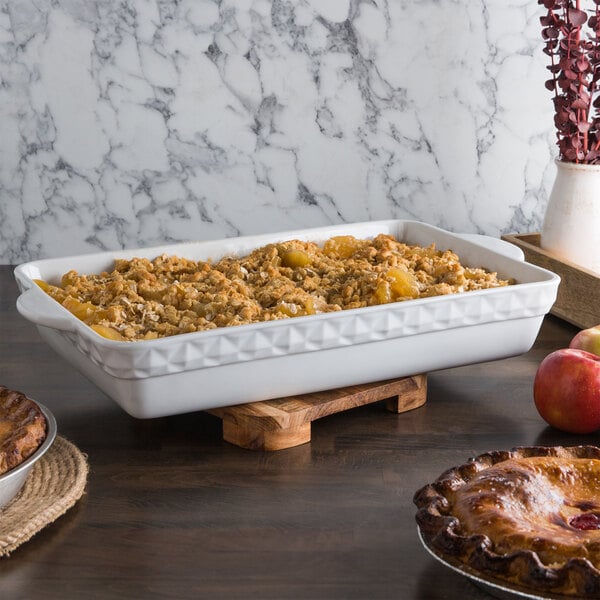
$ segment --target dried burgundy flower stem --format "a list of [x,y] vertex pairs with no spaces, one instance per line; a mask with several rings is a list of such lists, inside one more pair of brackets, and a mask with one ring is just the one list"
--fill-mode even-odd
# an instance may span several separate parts
[[550,63],[547,67],[552,77],[546,81],[546,87],[554,93],[555,122],[560,161],[593,164],[600,164],[600,97],[598,93],[600,86],[600,0],[591,0],[593,9],[581,9],[581,0],[537,0],[548,12],[540,18],[545,53],[550,57]]

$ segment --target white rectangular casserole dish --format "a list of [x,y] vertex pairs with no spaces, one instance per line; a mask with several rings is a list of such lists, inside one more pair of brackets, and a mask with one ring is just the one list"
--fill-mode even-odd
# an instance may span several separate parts
[[[157,417],[395,378],[472,363],[498,359],[526,352],[533,345],[544,316],[554,303],[560,279],[556,274],[525,262],[512,252],[505,252],[494,238],[456,235],[420,222],[393,220],[332,226],[271,234],[33,261],[16,267],[15,276],[21,292],[16,304],[20,314],[37,325],[42,338],[132,416],[143,418]],[[32,280],[40,279],[57,284],[64,273],[72,269],[84,274],[112,270],[114,258],[153,257],[165,253],[196,260],[217,259],[227,254],[243,255],[268,243],[292,239],[310,240],[319,243],[339,234],[367,238],[381,233],[390,234],[407,243],[455,250],[464,265],[496,271],[501,278],[515,278],[517,285],[241,326],[223,328],[137,342],[121,342],[104,339],[42,291]]]

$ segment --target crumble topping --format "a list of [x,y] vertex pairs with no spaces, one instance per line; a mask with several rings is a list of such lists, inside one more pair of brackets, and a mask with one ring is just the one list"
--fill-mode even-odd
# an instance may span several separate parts
[[151,339],[204,330],[363,307],[407,300],[511,285],[512,281],[499,279],[496,274],[483,269],[463,266],[452,250],[440,251],[433,245],[426,247],[405,244],[390,235],[381,234],[372,239],[358,239],[352,236],[334,236],[322,244],[293,240],[265,245],[244,256],[226,256],[214,262],[192,260],[176,256],[162,255],[150,260],[145,258],[115,259],[113,271],[86,275],[71,271],[63,275],[60,287],[42,281],[37,282],[49,295],[104,337],[128,341]]

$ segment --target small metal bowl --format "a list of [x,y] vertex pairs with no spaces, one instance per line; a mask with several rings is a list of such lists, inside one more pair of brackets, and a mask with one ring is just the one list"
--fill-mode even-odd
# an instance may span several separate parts
[[0,476],[0,509],[8,504],[19,492],[25,483],[26,479],[35,463],[43,456],[53,443],[57,432],[57,426],[56,421],[52,413],[44,406],[36,402],[37,405],[41,410],[46,420],[47,428],[46,438],[35,452],[19,465]]

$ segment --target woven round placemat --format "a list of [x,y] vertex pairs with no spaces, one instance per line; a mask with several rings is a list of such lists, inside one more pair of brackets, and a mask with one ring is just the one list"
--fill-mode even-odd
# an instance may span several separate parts
[[58,435],[52,445],[33,467],[18,495],[0,511],[0,556],[7,556],[46,526],[62,515],[78,501],[83,494],[87,480],[88,468],[86,456],[72,443]]

